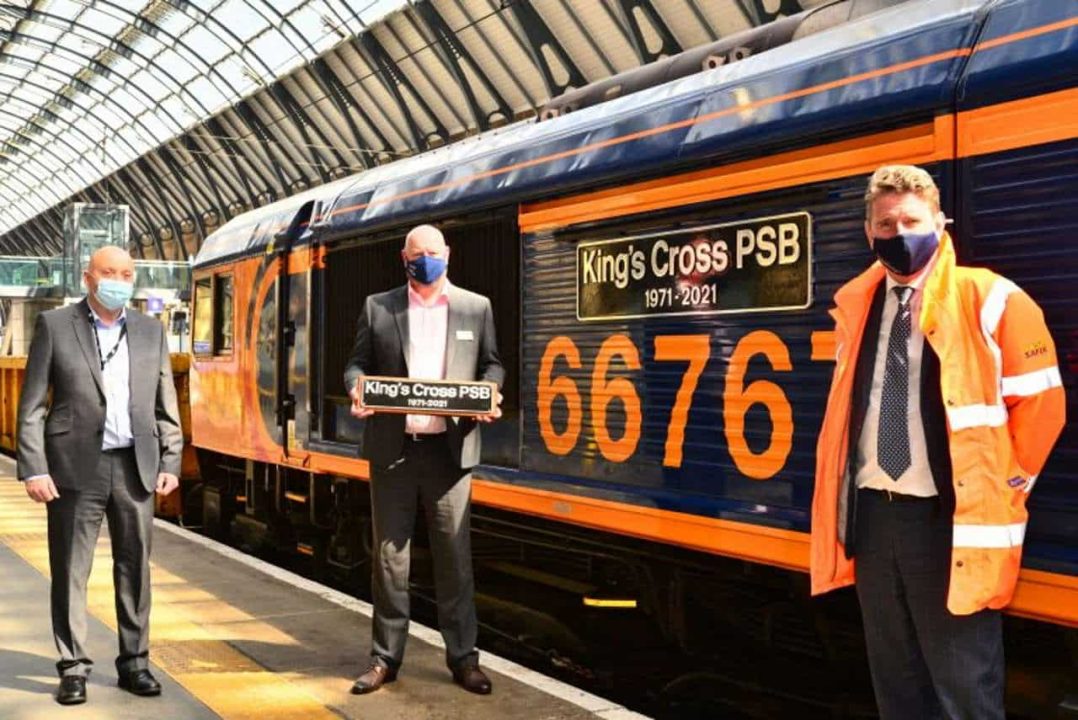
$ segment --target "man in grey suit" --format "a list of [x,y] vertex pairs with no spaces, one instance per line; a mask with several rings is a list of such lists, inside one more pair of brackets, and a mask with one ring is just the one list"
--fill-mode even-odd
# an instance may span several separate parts
[[[425,379],[484,380],[503,385],[504,371],[497,350],[491,303],[487,298],[452,285],[445,275],[450,252],[440,231],[429,225],[418,226],[407,235],[401,255],[409,279],[406,285],[367,298],[345,374],[345,384],[353,400],[352,415],[365,420],[362,455],[370,464],[374,541],[372,577],[374,613],[371,664],[353,685],[352,693],[369,693],[394,680],[402,662],[409,620],[409,550],[418,502],[422,503],[430,533],[440,628],[446,645],[446,660],[455,681],[468,691],[489,695],[492,685],[478,665],[476,616],[470,540],[470,469],[480,461],[480,440],[477,419],[375,412],[361,405],[358,384],[363,374]],[[487,423],[501,415],[499,408],[494,415],[478,418]]]
[[57,664],[61,679],[57,702],[74,705],[86,701],[86,678],[93,666],[85,647],[87,628],[86,589],[102,518],[107,517],[111,543],[119,643],[118,686],[140,696],[160,695],[161,688],[148,669],[148,629],[150,606],[149,560],[155,491],[165,496],[177,487],[181,459],[182,435],[164,327],[159,321],[124,309],[133,292],[134,264],[129,254],[118,247],[106,247],[95,252],[83,277],[89,292],[82,302],[39,315],[34,331],[18,408],[17,473],[31,499],[47,504],[53,635],[61,658]]

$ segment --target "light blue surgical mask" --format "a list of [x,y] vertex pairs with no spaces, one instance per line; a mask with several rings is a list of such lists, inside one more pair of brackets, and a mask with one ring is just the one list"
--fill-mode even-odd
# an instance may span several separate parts
[[114,312],[123,308],[130,300],[133,295],[134,283],[105,278],[98,280],[94,296],[107,309]]

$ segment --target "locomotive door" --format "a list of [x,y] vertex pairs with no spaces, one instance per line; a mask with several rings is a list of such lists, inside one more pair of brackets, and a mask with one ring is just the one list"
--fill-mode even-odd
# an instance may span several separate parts
[[288,229],[276,236],[276,265],[279,273],[276,286],[275,409],[275,429],[285,455],[305,449],[310,431],[310,384],[309,362],[311,343],[310,332],[311,282],[313,259],[318,257],[318,249],[310,244],[309,220],[314,203],[306,203],[293,219]]

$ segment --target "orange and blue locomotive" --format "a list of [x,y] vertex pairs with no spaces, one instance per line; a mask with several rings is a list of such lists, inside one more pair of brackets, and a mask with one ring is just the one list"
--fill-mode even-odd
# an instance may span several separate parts
[[[872,261],[862,230],[864,180],[880,164],[909,163],[925,167],[936,177],[961,262],[990,267],[1015,281],[1042,306],[1059,351],[1072,418],[1078,369],[1078,250],[1078,3],[1053,0],[909,2],[794,40],[782,47],[541,122],[520,122],[440,149],[375,168],[237,217],[207,239],[196,260],[192,407],[193,441],[202,454],[206,522],[236,536],[308,554],[319,568],[363,571],[366,556],[366,466],[358,457],[361,427],[350,415],[342,374],[364,297],[401,283],[399,251],[404,232],[419,221],[439,224],[452,248],[451,280],[491,297],[507,378],[503,419],[484,430],[484,460],[474,471],[476,562],[480,585],[500,586],[526,616],[530,588],[541,587],[552,597],[528,617],[551,647],[577,643],[578,632],[557,608],[635,612],[662,640],[695,653],[773,643],[827,664],[849,657],[841,618],[856,613],[848,599],[807,600],[808,529],[816,441],[834,364],[833,324],[827,313],[834,290]],[[1011,686],[1012,703],[1033,715],[1064,702],[1078,659],[1078,431],[1071,421],[1032,494],[1021,582],[1010,610],[1029,656],[1009,648],[1014,674],[1042,662],[1051,672],[1026,671]],[[797,666],[835,684],[834,672]]]

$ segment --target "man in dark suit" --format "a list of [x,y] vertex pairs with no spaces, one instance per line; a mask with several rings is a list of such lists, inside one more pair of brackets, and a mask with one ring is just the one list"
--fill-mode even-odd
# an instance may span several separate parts
[[812,519],[810,575],[814,595],[854,583],[862,611],[868,662],[881,720],[952,719],[1003,720],[1005,676],[1001,610],[1011,601],[1019,572],[1026,521],[1025,502],[1065,422],[1066,403],[1052,338],[1039,306],[1014,283],[986,269],[959,265],[941,207],[939,189],[929,172],[913,165],[888,165],[872,174],[865,197],[865,235],[878,261],[835,292],[836,366],[817,448],[817,470]]
[[[418,501],[423,504],[430,532],[440,627],[446,646],[446,660],[455,681],[467,690],[481,694],[491,693],[491,683],[478,666],[476,617],[470,543],[470,468],[480,460],[480,439],[477,419],[373,412],[361,405],[358,384],[363,374],[426,379],[485,380],[502,385],[505,375],[497,350],[490,300],[452,285],[445,275],[450,252],[439,230],[423,224],[407,235],[401,255],[408,277],[407,285],[368,298],[359,319],[355,344],[345,372],[345,384],[353,400],[352,415],[365,420],[362,455],[370,464],[374,534],[372,579],[374,608],[371,666],[354,682],[352,693],[369,693],[394,680],[402,662],[409,618],[409,551]],[[478,418],[486,423],[500,415],[500,408],[493,416]]]
[[105,247],[93,254],[83,278],[89,293],[80,303],[41,314],[36,322],[19,403],[17,473],[31,499],[47,504],[53,634],[61,658],[57,665],[61,678],[57,702],[75,705],[86,701],[85,682],[93,664],[85,648],[87,628],[86,589],[102,519],[107,517],[114,565],[115,601],[119,634],[118,685],[139,696],[159,695],[161,688],[148,669],[148,631],[150,607],[149,560],[155,491],[165,496],[177,487],[181,460],[182,436],[164,325],[151,318],[124,309],[133,292],[134,264],[129,254],[118,247]]

